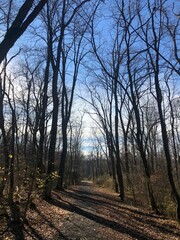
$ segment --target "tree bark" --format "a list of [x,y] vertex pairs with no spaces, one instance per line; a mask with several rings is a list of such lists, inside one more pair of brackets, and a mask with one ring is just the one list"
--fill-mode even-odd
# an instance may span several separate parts
[[4,38],[0,44],[0,63],[4,60],[8,52],[15,43],[37,16],[47,2],[47,0],[43,0],[39,1],[39,2],[31,12],[30,11],[34,2],[36,2],[33,0],[26,0],[19,10],[19,11],[11,26],[10,26],[5,35]]
[[45,171],[45,167],[43,163],[44,149],[45,131],[45,120],[47,108],[48,98],[47,94],[48,88],[49,77],[50,59],[50,48],[48,45],[46,64],[44,79],[43,93],[42,106],[40,120],[39,128],[40,136],[38,152],[38,168],[43,172]]
[[156,72],[155,77],[155,84],[156,90],[157,102],[159,114],[161,125],[161,129],[163,142],[163,146],[165,154],[166,159],[167,167],[168,178],[171,186],[172,192],[175,198],[177,205],[177,210],[176,208],[178,222],[179,220],[180,222],[180,196],[177,190],[174,179],[173,174],[172,167],[172,163],[169,146],[168,137],[167,133],[166,124],[164,118],[161,103],[162,105],[162,95],[158,77],[158,75]]

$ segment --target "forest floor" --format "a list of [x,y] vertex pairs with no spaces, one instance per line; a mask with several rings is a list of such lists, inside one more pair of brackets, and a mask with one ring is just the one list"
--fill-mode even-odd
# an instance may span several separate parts
[[36,203],[35,207],[28,212],[27,221],[21,232],[9,229],[0,239],[6,240],[11,239],[21,240],[25,239],[30,240],[98,240],[124,240],[128,239],[149,240],[171,240],[180,239],[180,225],[175,221],[162,216],[157,215],[133,206],[122,203],[117,195],[109,192],[106,189],[94,186],[91,182],[84,182],[79,186],[73,186],[62,192],[54,191],[53,194],[53,198],[49,201],[39,200]]

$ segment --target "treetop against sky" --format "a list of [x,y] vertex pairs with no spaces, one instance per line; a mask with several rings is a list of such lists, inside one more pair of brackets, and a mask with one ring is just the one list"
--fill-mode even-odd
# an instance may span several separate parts
[[[130,48],[132,57],[136,55],[137,51],[146,50],[147,49],[145,31],[148,26],[148,38],[150,50],[153,52],[153,32],[151,28],[150,12],[148,9],[148,2],[149,2],[152,9],[153,7],[154,1],[130,1],[131,9],[128,8],[128,3],[124,1],[125,6],[122,8],[123,1],[106,1],[102,3],[98,9],[97,14],[94,18],[94,25],[95,41],[98,53],[110,74],[112,70],[112,61],[117,60],[118,54],[122,55],[124,54],[120,68],[119,81],[126,83],[128,82],[128,78],[126,66],[127,54],[126,50],[127,48],[125,40],[126,34],[125,24],[129,21],[131,15],[133,19],[129,27],[129,39],[131,44]],[[46,57],[46,53],[45,49],[46,41],[43,40],[47,32],[44,28],[43,16],[36,18],[26,32],[24,32],[19,41],[15,44],[10,52],[9,57],[10,57],[17,53],[20,49],[25,48],[21,52],[26,54],[26,57],[19,55],[16,57],[11,65],[17,65],[18,61],[23,62],[27,56],[32,66],[39,62],[38,61],[39,55],[42,59]],[[87,54],[81,67],[81,71],[78,77],[77,86],[82,89],[82,84],[78,83],[83,82],[85,78],[89,82],[93,81],[101,83],[101,81],[105,75],[102,71],[102,66],[98,65],[97,57],[92,54]],[[173,41],[170,45],[170,36],[165,34],[161,39],[160,52],[166,59],[178,69],[178,64],[172,55],[172,47]],[[163,6],[168,10],[167,12],[170,17],[170,25],[176,24],[179,17],[179,1],[172,1],[168,0],[163,2]],[[147,71],[146,66],[142,64],[148,57],[148,53],[145,51],[134,58],[135,67],[137,71],[137,76],[140,77]],[[66,69],[66,83],[70,82],[68,86],[70,90],[71,88],[72,72],[73,68],[71,65],[73,55],[69,55],[69,59],[67,59],[68,65]],[[14,3],[9,25],[10,26],[14,19],[13,14],[18,13],[20,6],[18,7]],[[70,35],[70,30],[66,30],[66,36],[67,44],[66,51],[68,51],[72,38]],[[157,12],[155,15],[155,24],[157,27],[157,33],[159,28],[159,8],[157,0]],[[162,74],[162,83],[163,81],[163,72],[168,64],[165,60],[161,58],[162,65],[160,67]],[[169,79],[169,85],[172,81],[178,87],[179,81],[177,75],[172,75],[172,80]],[[86,40],[83,47],[88,52],[91,48],[90,40]],[[143,28],[140,28],[140,19],[137,10],[138,2],[143,23]],[[85,122],[85,126],[91,130],[92,123],[87,116]],[[92,23],[90,20],[89,25],[89,31],[86,37],[90,36],[91,32]],[[8,10],[7,1],[1,1],[6,10]],[[99,88],[99,95],[105,95],[105,92]],[[59,88],[61,85],[61,78],[59,75]],[[92,133],[89,129],[86,134],[89,139],[89,132]],[[1,12],[2,17],[5,17],[2,10]],[[3,25],[3,32],[7,27]],[[121,14],[123,9],[125,16]],[[168,20],[164,18],[165,24]],[[23,1],[24,5],[28,1]],[[2,34],[2,39],[6,35]],[[150,81],[147,77],[146,82]],[[27,21],[26,17],[23,21]],[[92,70],[92,73],[87,72]],[[76,109],[75,104],[73,109]],[[164,33],[162,30],[162,36]],[[34,37],[33,34],[37,34]],[[164,62],[166,66],[164,68]],[[85,76],[86,74],[91,76]],[[85,95],[87,97],[86,92]]]

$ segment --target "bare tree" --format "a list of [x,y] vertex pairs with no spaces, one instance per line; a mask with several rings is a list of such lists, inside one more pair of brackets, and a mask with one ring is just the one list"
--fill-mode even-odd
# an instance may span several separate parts
[[[113,132],[113,113],[112,115],[113,107],[112,109],[113,103],[113,93],[111,87],[109,88],[110,83],[109,78],[106,77],[108,76],[104,76],[105,80],[104,83],[100,83],[100,89],[96,86],[97,82],[91,83],[92,87],[91,87],[87,85],[88,92],[90,95],[89,99],[84,97],[81,98],[88,103],[92,108],[92,112],[90,111],[86,111],[96,124],[100,132],[104,137],[108,150],[108,157],[110,160],[110,167],[109,171],[112,172],[113,181],[114,187],[115,192],[118,192],[118,186],[116,170],[116,166],[115,147],[115,138]],[[105,96],[101,96],[103,91]],[[101,81],[102,79],[100,80],[96,79],[96,81]],[[103,88],[106,88],[105,93]],[[99,145],[101,146],[100,142],[102,141],[99,141]],[[96,139],[98,139],[98,136],[96,136]],[[106,155],[105,153],[104,151],[104,155]]]
[[[174,179],[172,167],[172,159],[171,155],[166,123],[164,115],[162,103],[163,103],[163,98],[160,81],[160,77],[162,66],[167,65],[169,68],[169,60],[164,58],[161,53],[161,48],[163,40],[163,1],[155,2],[155,8],[151,4],[148,0],[148,9],[150,17],[149,23],[144,27],[142,25],[142,30],[144,35],[143,37],[145,41],[147,46],[148,56],[148,61],[150,62],[155,85],[156,94],[156,98],[159,115],[161,126],[163,145],[164,151],[166,159],[168,178],[171,186],[172,192],[175,198],[177,205],[177,219],[180,220],[180,196],[177,189]],[[177,73],[176,68],[171,65],[173,72]],[[149,37],[150,32],[149,31],[149,27],[151,27],[151,37]],[[156,20],[158,17],[158,23]],[[142,24],[142,20],[140,17],[141,22]]]
[[[39,0],[37,4],[33,7],[33,4],[36,1],[32,0],[25,0],[11,24],[7,30],[3,40],[1,41],[0,46],[0,52],[1,54],[0,59],[0,63],[4,60],[8,52],[19,38],[26,30],[27,28],[37,16],[47,2],[47,0]],[[33,10],[31,10],[32,8],[32,6],[33,8]]]
[[[65,38],[62,43],[61,49],[62,53],[62,64],[61,73],[62,87],[61,96],[62,100],[61,105],[62,130],[62,151],[60,163],[59,168],[59,176],[57,187],[59,189],[63,189],[63,185],[65,165],[66,161],[67,149],[67,129],[69,121],[71,116],[71,112],[73,103],[75,89],[78,78],[79,73],[79,69],[82,62],[87,53],[84,46],[88,43],[85,40],[85,36],[87,32],[88,28],[88,22],[91,17],[91,10],[87,11],[89,13],[85,15],[85,10],[83,10],[83,6],[90,0],[85,0],[75,6],[74,10],[70,14],[67,20],[64,19],[64,26],[69,33],[71,37],[68,44]],[[70,62],[72,69],[72,77],[71,84],[72,85],[68,86],[67,67]],[[67,7],[64,1],[64,11]],[[80,24],[81,20],[83,24]]]

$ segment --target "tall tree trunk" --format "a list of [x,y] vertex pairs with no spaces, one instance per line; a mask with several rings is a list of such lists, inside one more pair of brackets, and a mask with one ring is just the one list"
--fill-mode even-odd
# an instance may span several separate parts
[[[131,70],[131,63],[130,44],[130,38],[128,38],[126,39],[127,49],[127,67],[129,80],[130,84],[131,102],[132,103],[136,121],[136,142],[140,153],[144,168],[145,177],[147,188],[149,198],[151,207],[154,212],[159,213],[158,209],[154,195],[152,186],[151,181],[150,175],[150,171],[147,158],[146,153],[143,142],[143,137],[144,139],[143,133],[144,135],[142,128],[140,114],[138,107],[138,103],[139,99],[138,92],[135,85],[135,79],[133,79],[133,76]],[[136,96],[135,94],[136,92]]]
[[59,43],[57,51],[57,57],[56,64],[53,69],[53,78],[52,89],[53,103],[53,107],[52,122],[50,136],[50,142],[48,154],[48,163],[47,174],[48,178],[46,182],[45,197],[50,198],[51,198],[52,183],[51,174],[54,171],[55,157],[56,142],[57,132],[58,119],[59,101],[57,87],[58,77],[60,61],[61,45],[61,41],[59,39]]
[[[28,92],[27,96],[26,111],[26,119],[25,126],[24,135],[23,154],[24,154],[25,162],[26,164],[27,158],[27,148],[28,136],[29,130],[28,132],[29,122],[29,110],[30,100],[31,88],[32,80],[30,79],[27,85],[29,86],[27,86]],[[26,76],[27,78],[29,77],[27,76]]]
[[6,134],[4,120],[4,115],[3,108],[4,102],[3,104],[4,95],[4,91],[2,87],[2,80],[0,77],[0,127],[2,134],[3,145],[3,149],[5,164],[5,177],[6,179],[9,169],[9,155],[7,139]]
[[11,154],[9,155],[10,163],[10,177],[9,192],[8,197],[11,204],[13,203],[14,184],[14,171],[15,165],[14,167],[15,161],[15,151],[14,147],[15,143],[15,133],[16,119],[15,110],[12,108],[11,107],[12,113],[12,127],[11,144]]
[[133,106],[135,114],[136,122],[136,128],[137,126],[136,135],[136,140],[143,164],[144,168],[146,184],[147,184],[147,188],[150,202],[152,210],[156,212],[157,213],[159,213],[157,205],[155,200],[153,191],[150,176],[150,170],[148,164],[147,158],[144,147],[143,142],[143,134],[141,130],[141,125],[139,111],[136,103],[134,94],[132,88],[131,92],[133,100]]
[[47,198],[51,198],[52,183],[51,174],[54,170],[55,158],[56,140],[57,132],[58,114],[59,103],[57,89],[57,76],[54,76],[53,81],[53,110],[52,123],[50,135],[50,142],[48,154],[48,164],[47,173],[48,179],[46,183],[45,196]]
[[[161,49],[160,47],[162,35],[163,22],[162,24],[163,19],[162,15],[162,11],[159,11],[159,18],[160,24],[158,28],[157,29],[156,22],[156,17],[154,13],[150,11],[151,13],[151,19],[153,39],[153,47],[155,51],[154,50],[152,54],[149,48],[148,49],[148,53],[154,74],[154,79],[156,94],[156,98],[158,109],[160,119],[162,136],[164,152],[165,153],[167,168],[168,178],[171,186],[172,192],[175,198],[177,206],[177,218],[180,222],[180,196],[176,187],[173,175],[172,162],[169,145],[167,130],[166,126],[165,119],[162,108],[162,93],[159,81],[160,67],[160,56]],[[146,35],[146,42],[148,46],[148,35]],[[160,1],[161,3],[162,5],[162,1]],[[150,10],[150,5],[149,8]]]
[[162,105],[162,95],[160,86],[159,82],[158,73],[156,73],[155,76],[155,82],[157,102],[159,114],[161,124],[161,128],[163,143],[164,150],[166,159],[167,167],[168,178],[171,186],[172,192],[175,198],[177,206],[177,218],[179,222],[180,220],[180,196],[176,187],[173,175],[172,164],[171,156],[169,146],[168,136],[166,126],[165,120],[164,118],[161,103]]
[[62,145],[63,143],[61,157],[60,161],[59,170],[59,177],[57,185],[57,189],[59,190],[63,190],[64,175],[65,169],[65,165],[67,153],[67,123],[65,119],[63,123],[62,121]]
[[113,181],[114,187],[115,192],[118,193],[118,185],[116,175],[116,168],[114,154],[112,143],[111,143],[109,147],[109,154],[111,162],[112,172]]
[[115,148],[116,164],[118,179],[118,181],[120,189],[120,197],[123,202],[125,197],[124,188],[124,183],[122,171],[122,163],[120,155],[119,146],[119,133],[118,129],[119,125],[118,114],[118,106],[117,89],[117,77],[115,77],[114,80],[114,91],[115,109]]
[[49,76],[50,60],[50,46],[48,46],[47,55],[46,66],[44,78],[43,95],[42,104],[42,108],[41,112],[39,128],[40,136],[38,152],[38,168],[43,172],[45,171],[45,167],[43,163],[44,151],[45,131],[45,120],[47,107],[48,99],[47,93],[48,89]]

